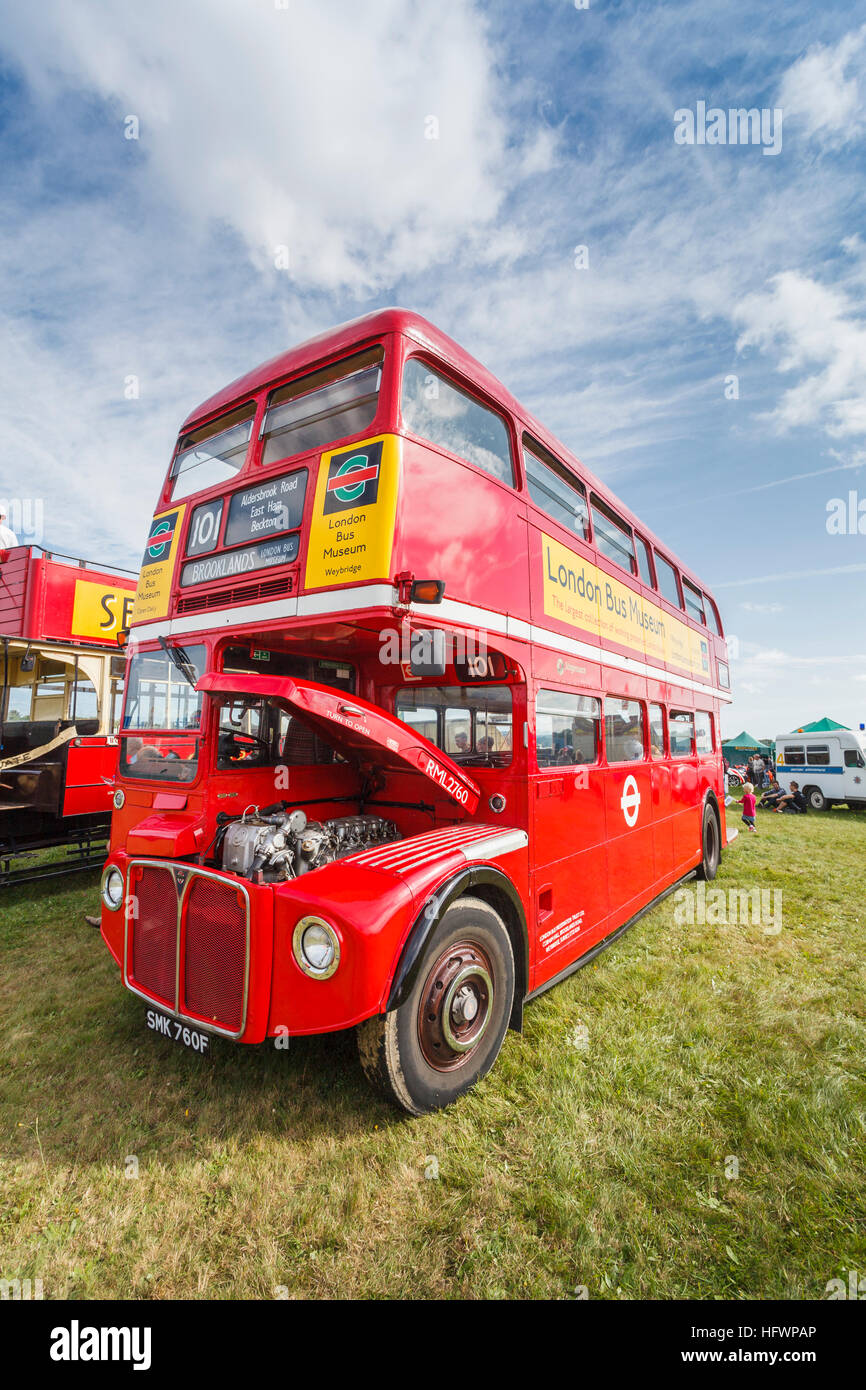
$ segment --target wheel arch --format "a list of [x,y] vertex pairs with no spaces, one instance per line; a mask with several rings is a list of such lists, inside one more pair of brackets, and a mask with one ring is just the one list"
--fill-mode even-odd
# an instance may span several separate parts
[[715,791],[712,787],[708,787],[704,795],[704,806],[709,805],[714,809],[719,825],[721,832],[721,814],[718,799]]
[[492,865],[476,864],[459,871],[439,885],[429,896],[421,912],[417,915],[403,944],[393,972],[384,1012],[390,1012],[401,1004],[410,992],[417,977],[428,941],[447,910],[462,896],[469,895],[482,899],[501,917],[511,940],[515,966],[515,989],[509,1027],[517,1031],[522,1030],[524,1000],[528,990],[529,949],[526,916],[519,892],[510,878],[500,869]]

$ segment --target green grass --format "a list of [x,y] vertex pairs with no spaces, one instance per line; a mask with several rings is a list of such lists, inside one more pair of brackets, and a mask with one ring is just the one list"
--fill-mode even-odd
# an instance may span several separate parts
[[[350,1034],[293,1041],[287,1052],[217,1043],[205,1062],[144,1030],[144,1004],[125,992],[98,935],[82,921],[98,902],[95,874],[19,889],[1,898],[0,1277],[42,1278],[45,1298],[273,1298],[281,1288],[291,1297],[571,1297],[580,1285],[594,1298],[821,1298],[828,1279],[866,1268],[863,1159],[866,1037],[863,880],[866,817],[836,810],[824,816],[758,818],[759,835],[742,835],[725,856],[717,886],[783,889],[783,930],[768,936],[760,925],[678,926],[671,897],[590,966],[528,1008],[524,1035],[509,1034],[491,1076],[455,1108],[418,1121],[400,1115],[366,1089]],[[128,1155],[137,1156],[139,1177],[123,1175]],[[726,1178],[728,1155],[739,1162],[739,1178]]]

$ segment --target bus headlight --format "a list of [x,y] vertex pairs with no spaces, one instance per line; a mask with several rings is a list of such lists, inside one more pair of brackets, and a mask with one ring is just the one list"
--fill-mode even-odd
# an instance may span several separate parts
[[115,911],[119,910],[123,902],[124,882],[123,875],[117,867],[111,865],[103,872],[101,889],[102,897],[105,904],[110,910]]
[[308,915],[298,921],[293,934],[293,953],[300,968],[310,977],[321,980],[329,978],[336,970],[340,961],[340,942],[334,929],[323,919]]

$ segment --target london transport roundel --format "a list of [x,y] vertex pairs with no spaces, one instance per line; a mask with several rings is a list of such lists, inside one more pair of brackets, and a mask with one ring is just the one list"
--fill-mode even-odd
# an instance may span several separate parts
[[629,827],[634,826],[638,818],[640,803],[641,799],[639,790],[634,776],[629,775],[624,782],[620,804],[626,822]]

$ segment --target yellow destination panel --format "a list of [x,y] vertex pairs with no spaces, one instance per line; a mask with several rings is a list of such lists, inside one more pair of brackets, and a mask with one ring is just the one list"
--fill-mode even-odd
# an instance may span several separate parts
[[401,464],[401,442],[398,436],[383,435],[367,441],[323,454],[320,462],[309,532],[305,579],[307,589],[389,578]]

